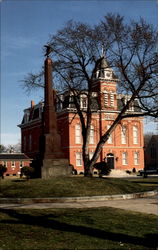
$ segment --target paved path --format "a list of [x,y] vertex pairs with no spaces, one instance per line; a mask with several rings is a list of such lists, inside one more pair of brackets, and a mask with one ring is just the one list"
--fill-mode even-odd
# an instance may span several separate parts
[[144,198],[133,199],[117,200],[96,201],[84,201],[72,202],[68,202],[44,203],[24,204],[0,204],[0,208],[9,209],[19,209],[17,208],[24,209],[42,209],[63,208],[78,208],[107,207],[111,207],[123,209],[138,212],[144,213],[157,215],[158,217],[158,195],[155,195],[155,196]]

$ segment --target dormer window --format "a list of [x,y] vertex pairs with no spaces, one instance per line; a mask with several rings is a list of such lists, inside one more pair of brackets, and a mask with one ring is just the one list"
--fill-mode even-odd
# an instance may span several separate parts
[[87,97],[85,96],[81,96],[80,103],[80,107],[83,108],[87,108]]
[[30,115],[27,111],[24,116],[24,121],[26,124],[29,120],[29,115]]

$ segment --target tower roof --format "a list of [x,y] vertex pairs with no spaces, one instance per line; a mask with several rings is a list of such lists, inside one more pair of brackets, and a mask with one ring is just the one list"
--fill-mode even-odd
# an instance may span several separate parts
[[96,61],[96,65],[94,71],[102,69],[106,69],[109,68],[108,62],[107,61],[104,56],[100,58]]

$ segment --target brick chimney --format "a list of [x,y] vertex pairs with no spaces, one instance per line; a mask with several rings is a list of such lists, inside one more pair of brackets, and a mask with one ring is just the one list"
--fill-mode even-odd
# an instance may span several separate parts
[[31,100],[31,107],[32,109],[35,105],[35,104],[34,100]]

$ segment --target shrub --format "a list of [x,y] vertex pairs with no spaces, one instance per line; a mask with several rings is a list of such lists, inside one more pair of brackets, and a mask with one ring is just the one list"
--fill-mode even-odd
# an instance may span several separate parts
[[127,175],[128,174],[131,174],[131,171],[130,170],[126,170]]
[[21,168],[21,176],[20,174],[21,178],[24,174],[28,180],[30,178],[32,177],[34,172],[34,168],[33,168],[29,166],[25,166]]
[[1,164],[0,165],[0,178],[1,176],[3,180],[4,178],[4,174],[7,170],[7,167]]
[[69,163],[69,168],[71,168],[71,174],[73,175],[77,175],[77,171],[74,167],[74,165],[70,164]]
[[111,171],[111,169],[109,165],[105,162],[103,161],[104,162],[99,162],[94,164],[94,168],[98,170],[99,172],[99,176],[102,177],[104,175],[109,175]]

